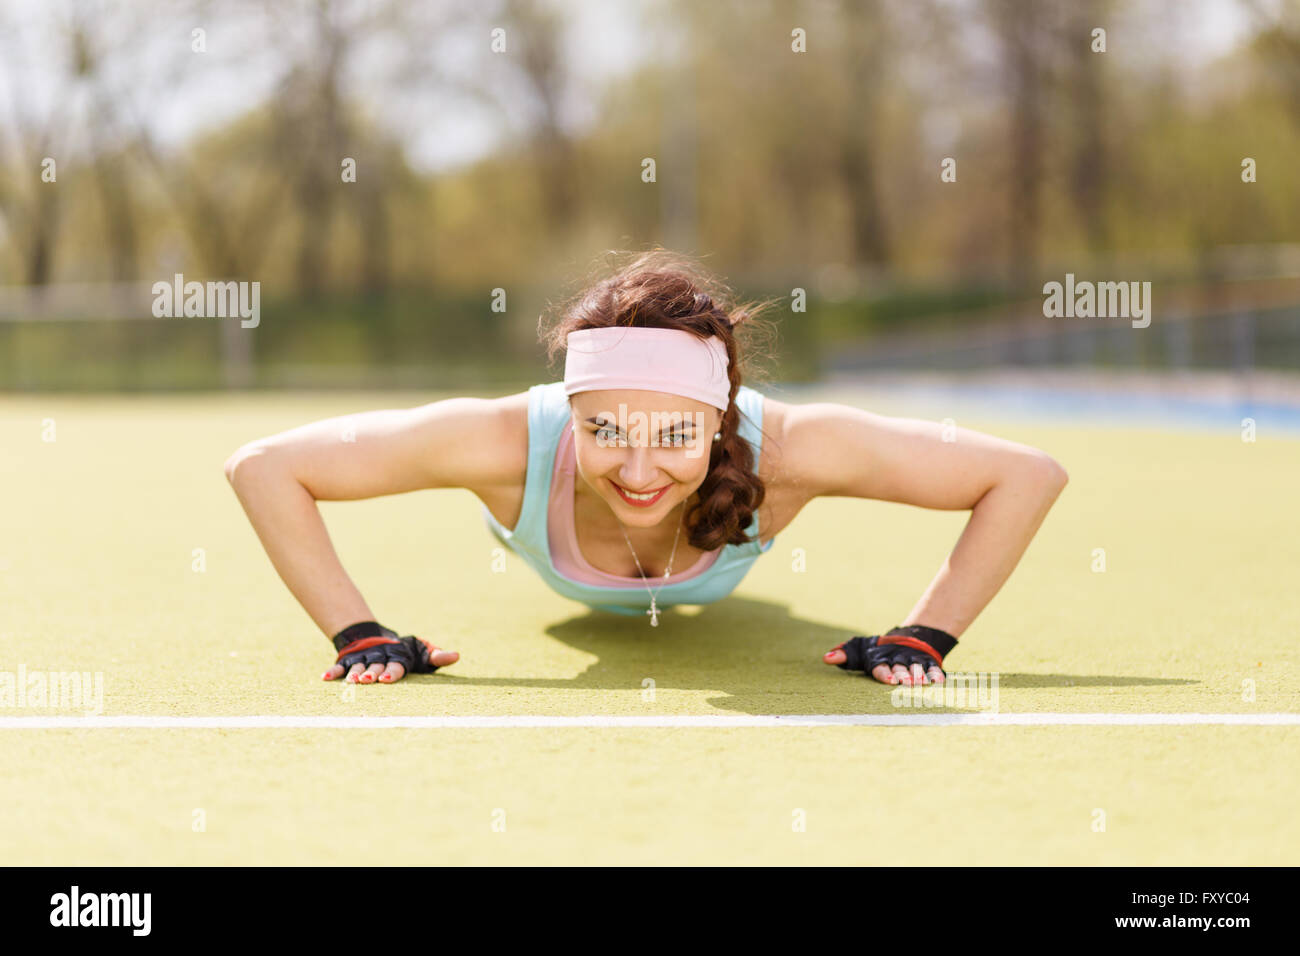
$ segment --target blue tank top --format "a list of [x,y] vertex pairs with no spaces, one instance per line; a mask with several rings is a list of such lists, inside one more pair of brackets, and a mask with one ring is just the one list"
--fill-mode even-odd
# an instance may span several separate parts
[[[645,615],[651,601],[643,581],[627,587],[599,587],[570,579],[557,571],[551,557],[548,534],[549,498],[557,448],[563,430],[571,424],[570,406],[562,381],[532,386],[529,391],[528,420],[528,458],[522,511],[514,531],[508,530],[483,506],[484,519],[491,533],[537,571],[555,592],[593,608],[626,615]],[[656,606],[663,608],[679,604],[705,604],[719,600],[732,592],[760,554],[772,548],[775,538],[760,547],[757,512],[745,530],[754,539],[741,545],[726,544],[712,565],[699,574],[682,581],[650,586],[656,590]],[[762,439],[762,394],[742,385],[735,398],[741,414],[738,428],[740,436],[753,446],[755,473],[759,468]]]

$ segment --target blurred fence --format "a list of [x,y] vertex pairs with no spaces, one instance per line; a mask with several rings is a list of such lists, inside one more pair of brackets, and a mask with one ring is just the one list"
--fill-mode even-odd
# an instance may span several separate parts
[[1175,314],[1154,320],[1149,327],[1139,330],[1123,319],[1049,319],[996,321],[964,329],[945,328],[929,332],[887,336],[867,342],[841,345],[826,354],[821,368],[828,373],[905,369],[966,371],[1011,366],[1086,366],[1151,370],[1225,369],[1248,370],[1256,367],[1300,371],[1300,304],[1266,309],[1239,309],[1221,313]]
[[[538,292],[521,292],[510,316],[485,309],[482,294],[411,289],[377,299],[332,297],[321,302],[263,301],[257,328],[243,328],[239,318],[155,318],[151,283],[106,283],[0,288],[0,390],[178,390],[256,387],[501,389],[550,378],[536,332]],[[1197,286],[1180,294],[1167,290],[1168,307],[1157,307],[1147,328],[1134,328],[1128,319],[1045,318],[1039,304],[1002,302],[979,310],[947,315],[906,315],[915,304],[890,298],[882,311],[880,300],[810,301],[808,313],[780,320],[779,350],[767,367],[773,381],[800,382],[902,371],[968,372],[1012,367],[1120,369],[1145,372],[1268,369],[1300,374],[1300,298],[1294,280]]]
[[419,289],[397,291],[380,298],[334,296],[320,301],[262,301],[257,327],[245,329],[239,317],[154,317],[152,283],[55,284],[33,291],[25,287],[0,289],[0,390],[180,390],[254,387],[361,388],[493,387],[535,377],[541,372],[540,350],[521,348],[509,338],[510,320],[483,307],[483,296],[434,295]]

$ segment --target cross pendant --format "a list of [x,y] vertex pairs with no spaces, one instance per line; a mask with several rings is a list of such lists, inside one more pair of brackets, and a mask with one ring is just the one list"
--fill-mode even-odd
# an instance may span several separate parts
[[658,611],[654,598],[652,597],[651,606],[645,613],[651,616],[651,625],[657,627],[658,623],[657,619]]

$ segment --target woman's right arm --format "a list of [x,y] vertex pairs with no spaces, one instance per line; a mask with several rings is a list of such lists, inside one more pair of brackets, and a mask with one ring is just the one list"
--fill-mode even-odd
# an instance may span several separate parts
[[[238,450],[225,462],[225,473],[278,574],[327,638],[353,623],[377,619],[339,561],[315,502],[319,500],[355,500],[430,488],[461,487],[480,493],[522,484],[527,464],[527,392],[496,399],[454,398],[410,409],[372,411],[324,420],[251,442]],[[401,675],[401,664],[389,664],[390,680]],[[376,680],[385,668],[374,664],[367,672]],[[456,659],[454,652],[440,651],[448,664]]]

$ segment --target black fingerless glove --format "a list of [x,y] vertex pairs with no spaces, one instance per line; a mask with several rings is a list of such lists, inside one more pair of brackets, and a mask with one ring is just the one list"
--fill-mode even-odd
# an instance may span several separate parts
[[932,666],[942,668],[943,658],[957,645],[957,639],[941,630],[918,625],[894,627],[883,636],[856,636],[838,646],[846,655],[846,662],[836,665],[842,669],[862,671],[870,675],[874,668],[882,664],[891,668],[895,665],[902,665],[910,672],[913,664],[918,664],[927,675]]
[[402,664],[406,673],[430,673],[439,669],[430,663],[430,646],[414,636],[398,637],[397,633],[372,620],[350,625],[333,637],[333,643],[339,653],[336,663],[343,665],[345,675],[352,666],[359,663],[366,666],[394,662]]

